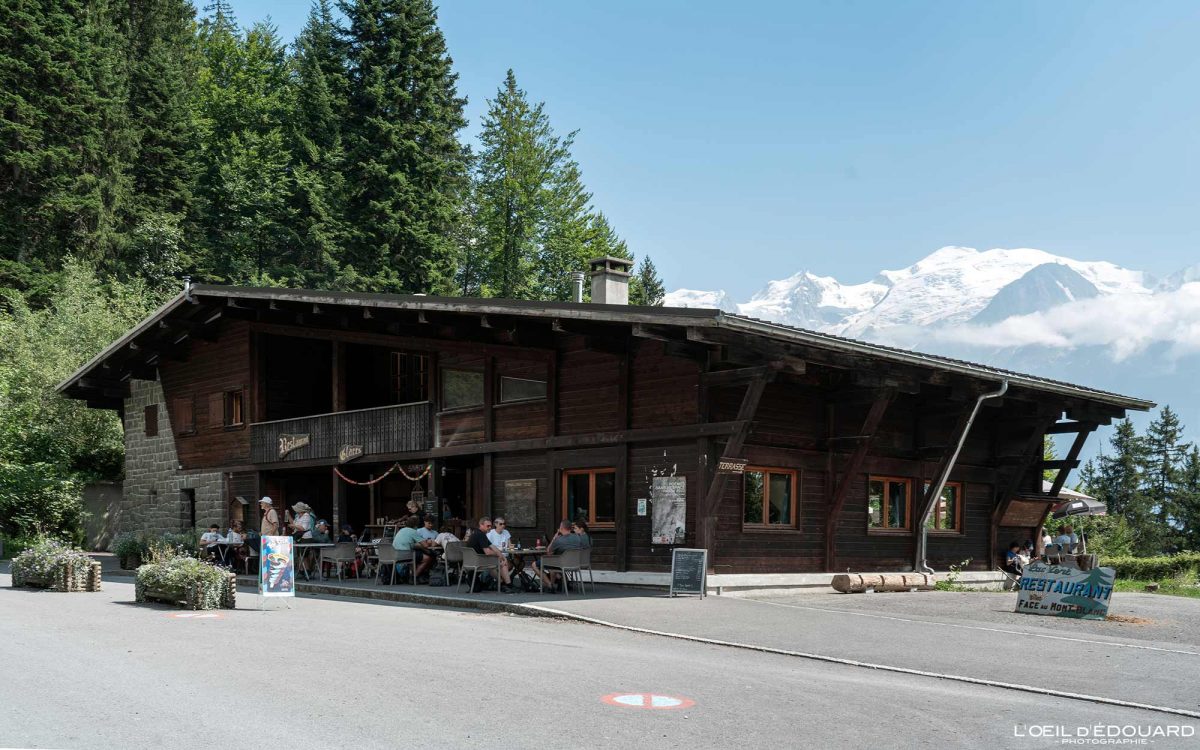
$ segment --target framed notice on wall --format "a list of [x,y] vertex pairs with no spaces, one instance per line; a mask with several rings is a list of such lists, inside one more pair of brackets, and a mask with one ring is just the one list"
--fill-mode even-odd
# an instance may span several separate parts
[[261,596],[295,596],[294,586],[295,576],[293,538],[289,536],[261,536],[260,541],[260,564],[259,587]]
[[536,505],[537,497],[537,479],[521,479],[519,480],[508,480],[504,482],[504,517],[509,526],[520,528],[535,527],[537,523]]
[[652,536],[651,543],[667,545],[683,544],[685,540],[686,518],[686,477],[679,476],[653,477],[651,488],[652,519],[651,528]]

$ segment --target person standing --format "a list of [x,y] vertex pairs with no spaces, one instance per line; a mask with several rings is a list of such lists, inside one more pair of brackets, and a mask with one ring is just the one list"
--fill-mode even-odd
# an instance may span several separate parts
[[313,535],[312,533],[315,527],[315,520],[312,508],[306,502],[300,501],[293,506],[293,511],[298,514],[294,520],[289,523],[290,530],[293,535],[299,534],[299,538],[303,540],[311,540]]
[[273,506],[273,500],[267,496],[263,496],[259,502],[262,512],[262,516],[260,528],[260,536],[280,536],[280,527],[279,516]]

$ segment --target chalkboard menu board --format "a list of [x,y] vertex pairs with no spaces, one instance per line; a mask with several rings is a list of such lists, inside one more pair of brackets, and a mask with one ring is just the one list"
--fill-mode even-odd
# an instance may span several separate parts
[[670,596],[683,595],[698,595],[703,598],[706,594],[706,583],[707,549],[674,548],[672,558]]

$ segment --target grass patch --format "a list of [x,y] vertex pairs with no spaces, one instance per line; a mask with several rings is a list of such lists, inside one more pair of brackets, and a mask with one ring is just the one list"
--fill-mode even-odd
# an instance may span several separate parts
[[[1154,593],[1166,595],[1200,598],[1200,588],[1197,583],[1195,574],[1187,574],[1153,581],[1141,579],[1124,579],[1118,578],[1115,582],[1115,591],[1120,592]],[[1146,585],[1157,582],[1159,589],[1155,592],[1145,592]]]

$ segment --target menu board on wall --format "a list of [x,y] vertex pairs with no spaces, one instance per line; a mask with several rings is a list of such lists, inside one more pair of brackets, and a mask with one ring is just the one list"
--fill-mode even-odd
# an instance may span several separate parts
[[504,482],[504,493],[505,497],[504,516],[509,527],[527,528],[537,526],[536,508],[537,494],[537,479],[522,479],[520,480],[508,480]]
[[652,536],[651,543],[668,545],[681,544],[685,542],[686,516],[686,477],[681,476],[653,477],[651,488],[652,518],[651,530]]

